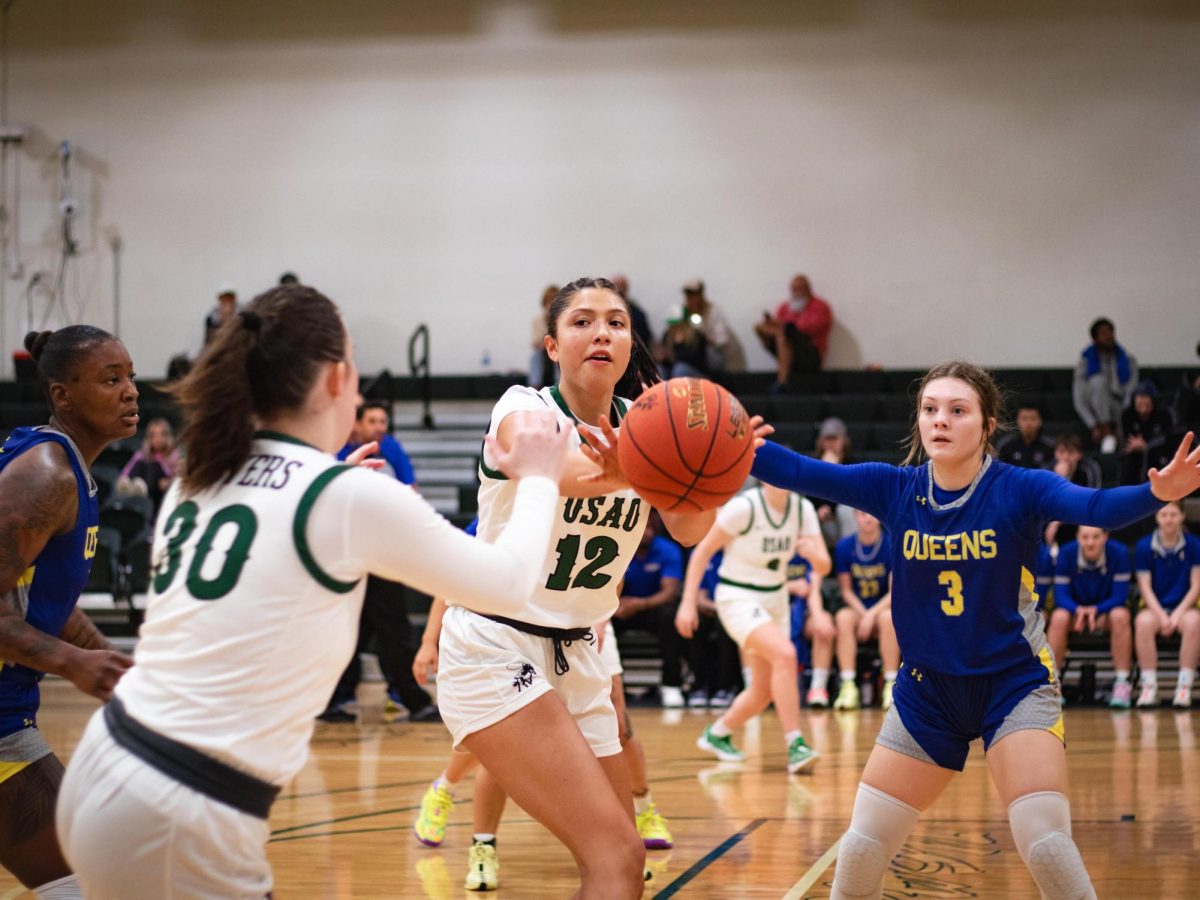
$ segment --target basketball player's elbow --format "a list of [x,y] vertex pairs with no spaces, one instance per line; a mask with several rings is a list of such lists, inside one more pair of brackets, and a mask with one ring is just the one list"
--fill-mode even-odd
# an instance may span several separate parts
[[691,547],[697,544],[709,533],[716,518],[716,509],[699,513],[670,513],[662,512],[661,517],[667,530],[675,541],[685,547]]

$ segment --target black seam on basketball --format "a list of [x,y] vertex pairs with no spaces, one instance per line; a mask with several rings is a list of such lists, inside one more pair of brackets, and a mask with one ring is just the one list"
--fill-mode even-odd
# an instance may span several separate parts
[[[714,384],[716,394],[718,403],[716,415],[714,417],[714,425],[708,448],[701,463],[699,470],[693,470],[695,477],[687,492],[688,494],[695,488],[701,477],[708,477],[704,471],[704,467],[710,457],[719,433],[719,428],[721,409],[723,402],[723,396],[720,388]],[[682,451],[680,454],[682,460]]]
[[682,487],[687,487],[687,482],[677,477],[665,470],[643,450],[637,440],[633,428],[628,424],[624,424],[621,433],[628,436],[633,446],[638,452],[642,459],[648,463],[663,476]]
[[[753,447],[753,438],[744,445],[742,451],[734,461],[726,469],[715,472],[705,472],[703,476],[707,478],[714,477],[720,477],[727,474],[734,469],[741,463],[745,456],[747,451]],[[742,409],[743,415],[746,415],[744,408]]]

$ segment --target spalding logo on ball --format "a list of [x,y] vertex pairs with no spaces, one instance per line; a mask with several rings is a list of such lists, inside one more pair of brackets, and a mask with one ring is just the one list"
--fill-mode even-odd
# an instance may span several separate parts
[[754,460],[754,437],[747,414],[739,401],[726,390],[708,380],[696,378],[675,378],[647,389],[632,406],[621,423],[618,452],[622,472],[636,492],[654,506],[665,511],[694,512],[719,507],[742,489]]

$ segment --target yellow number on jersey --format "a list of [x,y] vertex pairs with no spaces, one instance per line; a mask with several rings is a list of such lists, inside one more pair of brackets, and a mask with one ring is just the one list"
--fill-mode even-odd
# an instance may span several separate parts
[[947,589],[949,599],[941,601],[941,609],[946,616],[960,616],[964,610],[964,598],[962,592],[962,580],[959,574],[953,570],[946,570],[939,573],[938,582]]

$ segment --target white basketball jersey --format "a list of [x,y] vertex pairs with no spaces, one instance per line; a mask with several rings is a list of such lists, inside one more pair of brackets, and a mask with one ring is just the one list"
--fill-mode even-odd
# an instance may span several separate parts
[[259,433],[248,461],[230,482],[183,500],[178,480],[165,497],[154,538],[152,595],[135,654],[136,663],[116,689],[132,716],[149,727],[274,783],[283,783],[304,765],[315,716],[320,713],[354,650],[366,578],[341,581],[319,568],[305,534],[309,515],[322,489],[337,477],[362,475],[317,449],[287,436]]
[[[524,613],[513,617],[535,625],[563,628],[588,627],[609,618],[619,605],[617,589],[638,546],[648,515],[650,505],[630,488],[589,499],[560,497],[560,510],[545,557],[542,575]],[[485,447],[480,463],[479,514],[478,538],[491,543],[502,532],[511,514],[516,484],[494,469]],[[538,390],[514,385],[500,398],[493,410],[488,432],[494,436],[504,418],[517,411],[554,412],[563,426],[571,429],[572,446],[578,447],[582,441],[575,429],[578,421],[554,386]],[[631,402],[616,398],[610,420],[615,429]],[[585,425],[598,435],[601,429]]]
[[716,523],[722,530],[736,536],[725,548],[718,574],[719,582],[763,590],[777,589],[785,584],[788,563],[793,555],[796,542],[801,535],[820,535],[820,525],[815,509],[809,500],[793,493],[788,493],[786,509],[781,512],[772,510],[766,502],[761,487],[754,487],[729,500],[718,512]]

